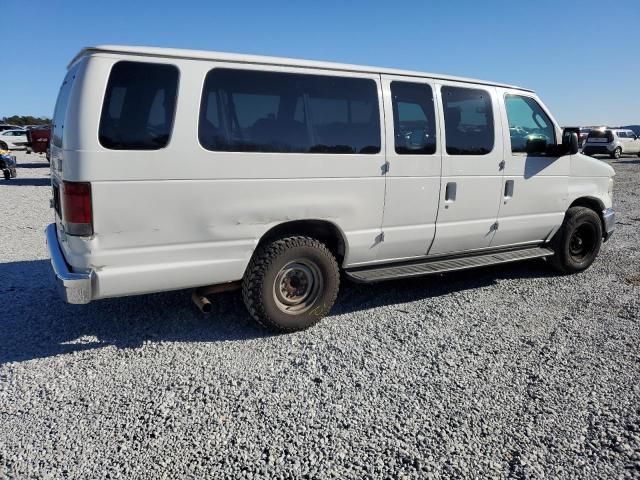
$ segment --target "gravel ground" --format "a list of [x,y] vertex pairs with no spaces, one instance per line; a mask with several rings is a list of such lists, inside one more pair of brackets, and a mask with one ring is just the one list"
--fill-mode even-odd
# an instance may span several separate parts
[[0,436],[0,478],[620,478],[640,478],[640,281],[640,158],[625,158],[615,162],[617,231],[591,269],[577,276],[555,276],[542,261],[372,286],[345,284],[332,315],[310,331],[282,336],[269,335],[251,323],[237,292],[219,295],[210,318],[196,312],[187,291],[99,301],[83,307],[65,305],[52,293],[43,229],[52,219],[47,165],[42,156],[19,154],[18,179],[0,183],[0,203],[4,208],[0,230]]

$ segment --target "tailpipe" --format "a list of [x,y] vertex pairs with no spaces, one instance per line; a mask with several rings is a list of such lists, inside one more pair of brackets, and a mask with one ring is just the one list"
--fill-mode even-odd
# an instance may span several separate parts
[[225,283],[206,286],[195,289],[192,294],[192,300],[202,313],[210,313],[213,307],[212,304],[207,297],[218,293],[241,289],[241,281],[234,281]]
[[212,305],[208,298],[199,294],[196,290],[192,294],[192,299],[194,303],[202,313],[209,314],[212,310]]

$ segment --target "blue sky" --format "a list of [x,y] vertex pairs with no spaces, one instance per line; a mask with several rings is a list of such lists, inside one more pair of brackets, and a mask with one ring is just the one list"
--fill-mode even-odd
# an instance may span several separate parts
[[620,124],[640,124],[640,0],[522,1],[477,0],[291,1],[270,0],[256,1],[118,1],[32,0],[28,2],[1,0],[2,36],[5,47],[1,52],[0,117],[13,114],[51,116],[57,91],[69,60],[84,46],[100,44],[124,44],[162,46],[273,55],[394,67],[472,77],[526,86],[537,91],[562,125]]

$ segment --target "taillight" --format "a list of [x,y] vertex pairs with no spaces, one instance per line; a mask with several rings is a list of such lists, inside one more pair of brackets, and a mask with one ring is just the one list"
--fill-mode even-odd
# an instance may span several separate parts
[[92,214],[91,187],[90,183],[82,182],[70,182],[64,181],[62,187],[62,218],[65,232],[70,235],[85,236],[93,235]]

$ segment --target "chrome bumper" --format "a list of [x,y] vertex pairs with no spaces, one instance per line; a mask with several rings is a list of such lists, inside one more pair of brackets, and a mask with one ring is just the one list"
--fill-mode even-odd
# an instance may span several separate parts
[[86,273],[75,273],[70,270],[65,260],[59,243],[55,224],[49,224],[45,231],[47,244],[51,259],[51,263],[54,275],[57,290],[62,299],[71,304],[85,304],[90,302],[92,298],[92,272]]
[[615,212],[612,208],[608,208],[603,211],[604,233],[604,239],[606,240],[612,235],[615,228]]

